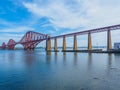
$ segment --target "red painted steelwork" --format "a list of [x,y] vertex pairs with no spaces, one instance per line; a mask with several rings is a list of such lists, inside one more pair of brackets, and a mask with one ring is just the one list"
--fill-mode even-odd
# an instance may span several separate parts
[[13,50],[16,44],[16,42],[12,39],[10,39],[7,45],[9,47],[7,48]]
[[26,33],[20,41],[21,42],[17,42],[23,45],[25,50],[31,50],[35,48],[37,44],[46,39],[46,35],[44,34],[39,33],[31,31],[30,31]]
[[1,47],[3,49],[7,48],[6,47],[6,45],[4,41]]
[[7,47],[8,49],[12,49],[13,50],[16,44],[22,44],[23,45],[25,50],[31,50],[35,48],[41,41],[46,40],[46,35],[44,34],[39,33],[31,31],[30,31],[28,32],[27,32],[19,42],[16,42],[12,39],[10,39],[8,43],[7,42],[7,46],[5,43],[2,44],[1,48],[4,49]]

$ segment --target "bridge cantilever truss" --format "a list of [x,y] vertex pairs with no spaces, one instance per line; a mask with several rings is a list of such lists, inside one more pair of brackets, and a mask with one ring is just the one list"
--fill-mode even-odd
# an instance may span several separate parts
[[16,42],[12,39],[10,39],[7,45],[9,50],[10,48],[11,50],[14,49],[14,48],[16,44]]
[[5,42],[3,42],[1,48],[4,49],[6,48],[6,46]]
[[17,42],[23,45],[25,50],[30,49],[34,49],[38,44],[39,43],[44,40],[46,39],[46,35],[44,34],[39,33],[31,31],[28,31],[22,38],[20,41],[21,42]]
[[29,31],[22,37],[22,39],[18,42],[16,42],[12,39],[9,40],[7,44],[6,45],[4,41],[1,47],[3,49],[7,48],[13,50],[16,44],[22,44],[23,45],[25,50],[31,50],[35,48],[40,42],[46,39],[46,34],[42,34],[37,32]]

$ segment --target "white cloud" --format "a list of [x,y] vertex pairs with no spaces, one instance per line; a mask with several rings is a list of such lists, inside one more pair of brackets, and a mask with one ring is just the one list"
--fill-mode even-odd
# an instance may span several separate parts
[[[2,42],[8,43],[9,39],[12,39],[16,41],[17,42],[22,38],[25,33],[25,32],[29,31],[33,31],[35,29],[30,27],[24,26],[18,26],[20,27],[7,28],[1,29],[0,32],[1,33],[0,38],[0,42],[2,45]],[[14,34],[17,33],[19,34]],[[0,46],[1,46],[1,45],[0,44]]]
[[11,22],[6,21],[0,18],[0,25],[5,26],[10,26],[14,24]]
[[[120,23],[120,17],[119,19],[120,14],[119,10],[120,8],[120,4],[119,0],[114,0],[114,2],[113,4],[113,0],[94,0],[90,1],[88,0],[84,0],[84,5],[87,9],[86,8],[87,12],[87,15],[90,16],[91,23],[89,24],[94,25],[91,27],[97,27],[109,25],[118,24]],[[118,3],[119,1],[119,5]]]
[[[68,27],[74,29],[72,28],[80,27],[80,25],[84,25],[85,26],[88,22],[88,20],[82,15],[83,11],[82,8],[78,7],[79,9],[77,10],[73,8],[73,5],[66,5],[66,2],[63,0],[59,1],[61,0],[55,0],[57,1],[52,1],[49,3],[45,4],[45,7],[44,5],[43,7],[44,3],[38,3],[37,1],[33,3],[24,3],[24,5],[27,9],[28,8],[29,11],[37,15],[37,16],[44,17],[48,17],[53,25],[57,26],[58,27],[64,28]],[[80,8],[80,12],[78,11]],[[76,3],[77,5],[77,2]]]
[[[40,17],[47,17],[52,20],[51,21],[52,24],[58,27],[64,28],[68,28],[72,29],[80,27],[93,28],[103,26],[115,24],[119,24],[120,22],[120,17],[119,19],[120,14],[119,10],[120,8],[120,4],[118,0],[113,1],[115,2],[108,0],[53,0],[46,0],[49,2],[44,2],[44,0],[35,0],[34,2],[30,3],[25,2],[23,3],[24,5],[28,10],[29,11]],[[116,4],[117,2],[117,6]]]
[[24,34],[11,34],[3,33],[5,34],[1,34],[0,37],[0,47],[4,41],[6,44],[7,44],[10,38],[11,39],[15,40],[15,42],[17,42],[21,39],[19,38],[22,38]]
[[4,32],[9,33],[11,32],[18,33],[29,31],[33,31],[34,29],[35,28],[24,26],[17,26],[19,27],[7,28],[1,29],[0,32],[2,32],[6,33]]

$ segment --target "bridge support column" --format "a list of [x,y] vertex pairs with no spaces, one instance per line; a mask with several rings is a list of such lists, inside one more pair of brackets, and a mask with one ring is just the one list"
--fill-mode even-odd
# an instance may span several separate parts
[[8,49],[10,50],[14,50],[15,45],[8,45]]
[[46,51],[51,51],[51,44],[50,35],[47,35],[46,38],[47,38],[46,43]]
[[78,36],[74,35],[74,39],[73,50],[77,50],[77,37]]
[[64,35],[63,40],[63,51],[67,50],[66,49],[66,37]]
[[88,36],[88,50],[92,50],[92,44],[91,33],[89,31]]
[[55,38],[54,41],[54,51],[58,51],[57,42],[57,38]]
[[112,48],[112,44],[111,37],[111,33],[109,29],[107,32],[107,50],[113,49]]

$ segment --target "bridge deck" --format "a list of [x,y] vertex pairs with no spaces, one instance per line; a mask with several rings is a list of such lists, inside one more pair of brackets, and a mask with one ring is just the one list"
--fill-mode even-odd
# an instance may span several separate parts
[[116,30],[120,29],[120,23],[119,25],[115,25],[106,27],[99,28],[88,30],[83,31],[79,32],[72,33],[61,35],[55,36],[50,38],[52,39],[57,38],[61,38],[65,36],[69,37],[75,35],[82,35],[90,33],[94,33],[103,32],[110,30]]

